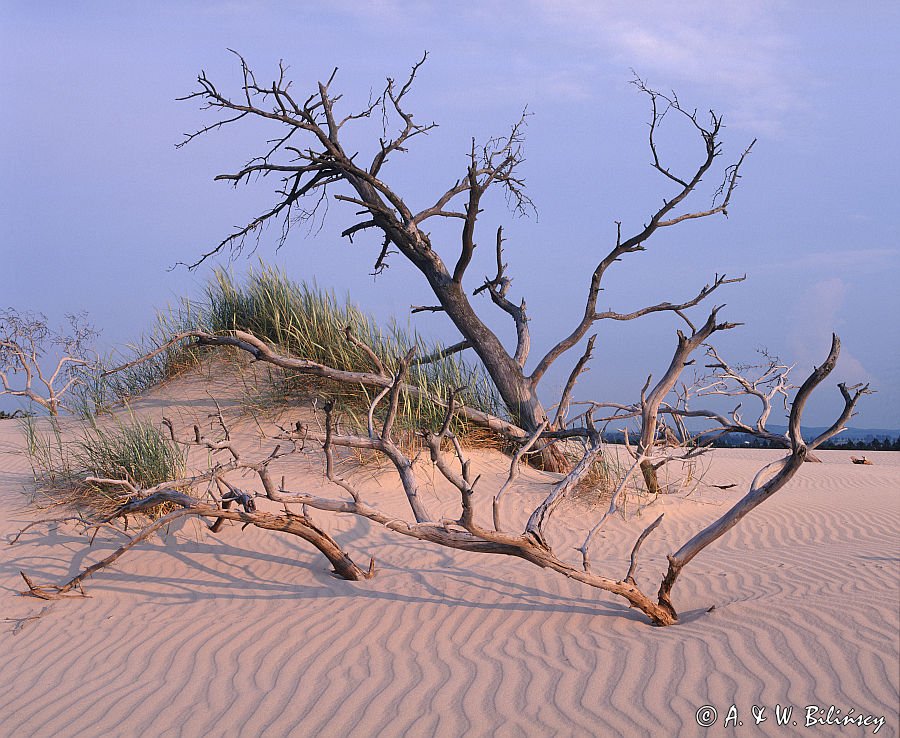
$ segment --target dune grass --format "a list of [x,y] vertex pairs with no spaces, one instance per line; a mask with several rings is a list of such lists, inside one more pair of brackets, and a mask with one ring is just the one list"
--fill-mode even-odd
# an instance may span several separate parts
[[[373,372],[372,362],[363,350],[346,339],[345,330],[348,326],[356,339],[370,347],[390,372],[396,370],[400,359],[414,346],[418,357],[429,356],[441,348],[440,344],[428,343],[416,331],[393,324],[385,329],[348,300],[340,301],[333,293],[310,284],[290,280],[281,270],[262,264],[250,270],[244,280],[238,281],[228,272],[216,269],[199,300],[182,300],[175,308],[159,313],[154,331],[132,350],[135,357],[163,344],[172,334],[195,328],[218,334],[239,330],[250,332],[289,354],[347,371]],[[435,362],[411,366],[408,381],[432,397],[446,398],[450,391],[463,386],[462,401],[477,409],[506,418],[503,403],[482,365],[469,362],[457,354]],[[371,390],[316,379],[296,372],[272,372],[269,388],[254,398],[256,409],[264,409],[314,391],[318,397],[339,399],[342,409],[354,417],[364,417]],[[205,350],[174,345],[154,358],[109,377],[111,392],[120,399],[130,398],[197,363]],[[398,426],[415,429],[438,425],[445,410],[425,396],[403,397]],[[476,432],[460,422],[457,430],[464,434]]]
[[[128,400],[214,357],[246,358],[239,350],[192,347],[185,342],[168,347],[153,358],[107,376],[101,371],[84,378],[74,405],[80,421],[68,421],[63,428],[58,421],[24,419],[23,423],[36,489],[45,504],[59,504],[86,510],[93,518],[110,514],[127,499],[123,486],[86,482],[87,477],[125,479],[141,489],[185,477],[185,456],[181,448],[150,421],[135,418],[127,409]],[[373,372],[371,357],[345,337],[348,325],[355,338],[372,349],[388,371],[396,371],[400,360],[414,345],[420,357],[436,352],[440,346],[426,343],[417,333],[393,325],[384,330],[359,308],[314,285],[291,281],[279,270],[261,264],[240,282],[224,270],[215,271],[198,300],[181,299],[174,307],[159,312],[152,331],[129,349],[129,355],[106,359],[106,367],[116,366],[162,346],[174,335],[194,328],[221,335],[236,330],[249,331],[287,354],[308,359],[342,370]],[[359,431],[364,430],[372,388],[343,384],[268,366],[251,381],[244,377],[247,412],[275,414],[296,399],[336,400],[342,423]],[[487,374],[480,367],[453,356],[431,364],[410,367],[408,381],[434,397],[445,398],[452,389],[464,387],[463,402],[502,417],[504,408]],[[402,443],[417,445],[416,431],[440,425],[445,409],[426,397],[403,396],[396,426]],[[486,431],[457,420],[455,431],[470,443],[497,444]],[[126,410],[101,417],[118,403],[126,403]],[[164,513],[163,509],[150,511],[151,516]]]
[[[88,482],[89,477],[127,480],[140,489],[148,487],[186,477],[186,459],[183,450],[150,420],[127,415],[110,419],[102,425],[94,420],[83,421],[74,428],[68,427],[63,431],[56,420],[46,421],[46,429],[34,418],[23,419],[23,425],[37,493],[48,503],[77,507],[95,516],[110,514],[127,499],[127,490],[119,485]],[[153,510],[149,514],[161,514],[163,510]]]
[[[152,358],[134,365],[125,370],[105,375],[103,381],[91,386],[92,399],[99,400],[98,406],[105,407],[107,403],[126,401],[177,375],[189,367],[197,366],[203,353],[200,349],[181,344],[170,346]],[[184,297],[176,305],[157,311],[152,329],[135,343],[130,345],[116,356],[109,356],[103,363],[105,371],[157,349],[178,333],[200,327],[201,317],[192,301]]]

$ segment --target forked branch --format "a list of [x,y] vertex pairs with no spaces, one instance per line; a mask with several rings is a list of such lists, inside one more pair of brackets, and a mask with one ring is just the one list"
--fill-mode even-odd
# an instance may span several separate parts
[[[661,302],[627,312],[597,307],[606,269],[627,254],[642,251],[655,232],[685,220],[726,213],[751,144],[734,164],[726,168],[711,207],[685,210],[688,201],[721,153],[722,117],[712,113],[706,124],[673,97],[658,93],[636,78],[635,85],[651,102],[649,145],[653,166],[675,190],[631,237],[624,238],[619,226],[615,244],[599,262],[590,278],[583,314],[571,331],[559,341],[526,373],[531,341],[525,301],[509,298],[510,279],[503,258],[502,228],[496,233],[496,273],[473,291],[489,293],[492,303],[512,317],[516,331],[515,348],[507,347],[477,312],[464,285],[478,244],[479,217],[488,191],[503,191],[512,210],[521,214],[534,210],[526,191],[522,167],[527,110],[505,134],[469,146],[465,172],[429,205],[416,213],[383,176],[388,162],[416,137],[428,133],[435,125],[418,123],[407,104],[426,56],[413,65],[403,83],[388,79],[381,93],[355,112],[339,114],[341,96],[331,91],[335,74],[315,87],[305,101],[294,97],[282,63],[272,84],[260,84],[245,60],[239,55],[242,83],[235,97],[226,96],[201,72],[198,89],[186,99],[197,99],[221,118],[186,137],[185,142],[224,126],[253,119],[277,129],[264,151],[235,172],[218,177],[235,184],[270,175],[280,180],[275,204],[245,226],[228,236],[193,266],[223,249],[240,251],[247,236],[258,236],[269,222],[281,222],[279,243],[283,243],[293,223],[313,218],[327,195],[355,207],[357,221],[343,227],[343,235],[351,239],[372,229],[378,233],[380,246],[371,273],[380,274],[394,252],[410,262],[426,280],[436,299],[436,303],[413,308],[413,312],[433,311],[445,314],[461,334],[455,347],[470,346],[485,367],[516,426],[500,430],[508,437],[521,442],[535,430],[546,415],[537,387],[554,361],[584,339],[594,324],[603,319],[625,321],[668,310],[693,326],[685,311],[704,300],[719,287],[739,280],[719,276],[692,298],[679,303]],[[694,165],[682,174],[663,163],[656,135],[667,115],[686,121],[703,146]],[[356,121],[381,114],[383,130],[368,166],[361,163],[366,154],[347,154],[342,135]],[[458,246],[434,244],[425,226],[434,217],[460,222]],[[549,444],[540,452],[544,468],[562,473],[568,467],[558,448]],[[303,198],[313,198],[314,206],[300,207]],[[568,398],[564,398],[558,419],[562,422]],[[492,430],[502,426],[491,419]]]
[[99,361],[88,346],[99,334],[87,321],[85,314],[71,314],[66,316],[70,328],[61,330],[51,328],[45,316],[39,313],[22,312],[10,308],[0,310],[0,394],[24,398],[42,407],[53,416],[57,416],[60,410],[68,410],[65,397],[91,373],[99,369]]
[[[500,523],[500,497],[516,481],[518,460],[529,453],[543,432],[543,425],[524,441],[511,466],[507,482],[493,500],[494,530],[480,523],[478,484],[465,450],[450,429],[457,407],[455,391],[445,400],[446,414],[438,432],[424,434],[434,467],[459,492],[460,517],[438,520],[430,516],[419,498],[415,459],[411,459],[394,443],[392,422],[384,422],[380,433],[364,436],[336,432],[332,406],[327,403],[324,434],[298,424],[273,438],[278,444],[265,458],[251,463],[232,451],[230,461],[211,468],[209,475],[222,489],[221,498],[203,501],[164,485],[143,491],[123,479],[121,484],[137,495],[119,508],[103,525],[126,515],[135,515],[165,502],[176,508],[165,518],[150,524],[109,556],[59,586],[36,585],[28,579],[28,593],[45,599],[59,597],[81,587],[85,579],[108,565],[169,522],[189,515],[211,520],[215,531],[221,519],[294,534],[314,544],[331,562],[339,576],[357,580],[372,575],[373,563],[367,573],[358,568],[338,544],[309,518],[306,508],[357,515],[402,535],[456,549],[519,558],[591,586],[619,595],[646,614],[655,625],[670,625],[678,620],[671,598],[671,589],[684,566],[749,512],[783,486],[796,473],[809,451],[838,432],[868,387],[840,387],[846,407],[832,426],[808,445],[799,434],[802,411],[811,393],[832,370],[840,348],[836,336],[828,359],[801,386],[792,406],[790,427],[791,455],[758,473],[747,495],[718,521],[699,533],[669,557],[669,569],[655,602],[636,585],[637,556],[648,535],[661,524],[661,516],[643,531],[631,549],[631,563],[623,580],[596,573],[589,550],[593,536],[614,511],[614,504],[592,529],[582,547],[582,566],[575,566],[553,551],[545,536],[554,511],[585,474],[601,449],[597,432],[588,437],[580,462],[554,486],[531,514],[522,533],[508,533]],[[335,473],[333,449],[340,446],[376,451],[390,460],[397,472],[414,521],[387,514],[364,500],[361,490]],[[349,496],[329,498],[288,490],[275,484],[268,469],[273,460],[287,457],[311,440],[323,443],[326,477]],[[715,323],[715,309],[705,324],[689,336],[680,336],[673,363],[680,370],[689,349],[714,331],[730,326]],[[241,490],[225,478],[226,472],[252,470],[261,481],[261,493]],[[219,413],[223,439],[193,438],[185,443],[217,450],[229,450],[228,426]],[[644,396],[644,405],[652,405],[670,378],[665,378]],[[257,509],[256,498],[281,506],[285,512],[278,514]],[[631,474],[649,457],[646,450],[638,451]],[[397,374],[389,388],[394,396],[403,390]],[[300,504],[299,514],[290,508]]]
[[781,489],[794,477],[810,452],[837,433],[851,416],[858,401],[862,395],[869,393],[868,385],[861,385],[851,388],[839,384],[845,407],[829,429],[808,445],[804,441],[801,432],[802,415],[809,397],[819,384],[833,371],[840,353],[840,340],[833,334],[831,350],[824,363],[813,371],[802,384],[793,400],[789,420],[790,454],[765,468],[758,473],[746,495],[720,518],[695,535],[673,554],[668,556],[668,571],[661,584],[658,595],[659,605],[677,619],[677,614],[671,600],[671,592],[683,568],[703,550],[740,522],[747,514]]

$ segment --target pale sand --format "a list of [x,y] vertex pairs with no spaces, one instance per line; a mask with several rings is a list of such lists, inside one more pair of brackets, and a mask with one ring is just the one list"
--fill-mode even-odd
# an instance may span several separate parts
[[[325,558],[300,539],[231,525],[216,537],[191,522],[136,549],[86,585],[90,598],[49,603],[19,596],[21,568],[41,583],[60,582],[116,545],[112,536],[100,535],[92,549],[69,529],[31,534],[15,546],[1,548],[0,623],[0,736],[402,736],[563,736],[868,735],[873,728],[825,726],[803,729],[804,709],[812,703],[886,718],[880,736],[897,736],[900,650],[900,453],[870,453],[874,466],[850,465],[848,452],[823,452],[823,464],[806,464],[792,483],[689,565],[673,592],[682,623],[658,630],[618,599],[520,561],[454,551],[404,539],[357,519],[314,513],[362,565],[374,554],[379,572],[371,582],[351,583],[330,576]],[[739,484],[727,492],[707,490],[689,499],[662,499],[640,518],[613,522],[601,546],[610,574],[623,577],[630,544],[654,516],[665,511],[665,522],[646,543],[637,581],[654,592],[665,565],[665,555],[740,496],[755,472],[778,452],[717,450],[707,481]],[[16,423],[3,420],[0,424],[0,534],[3,540],[35,516],[22,492],[30,477]],[[140,412],[172,414],[186,423],[190,412],[207,413],[209,403],[197,379],[173,383],[137,404]],[[578,545],[590,518],[585,506],[560,513],[552,543],[561,552]],[[550,478],[529,471],[508,501],[509,517],[522,521]],[[404,514],[404,503],[390,474],[356,476],[381,507]],[[508,463],[493,451],[473,454],[484,500],[501,484]],[[290,489],[323,489],[320,464],[311,457],[284,468]],[[720,710],[717,728],[698,728],[694,713],[706,703]],[[798,726],[775,727],[775,704],[793,705]],[[430,505],[453,513],[455,501],[440,484],[431,494]],[[732,703],[740,710],[740,729],[721,726]],[[752,726],[751,705],[767,706],[767,723]],[[255,443],[246,425],[241,440],[250,449]]]

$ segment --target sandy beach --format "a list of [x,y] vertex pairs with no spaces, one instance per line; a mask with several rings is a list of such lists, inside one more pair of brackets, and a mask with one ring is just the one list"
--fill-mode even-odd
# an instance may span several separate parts
[[[565,736],[868,735],[877,728],[835,724],[838,714],[883,717],[880,736],[897,736],[900,635],[900,453],[870,453],[872,466],[852,465],[847,452],[825,451],[820,464],[805,464],[795,480],[687,567],[674,592],[682,622],[656,629],[623,601],[521,561],[451,550],[404,539],[356,517],[313,512],[316,522],[329,530],[359,563],[376,557],[377,577],[352,583],[331,576],[327,560],[302,540],[232,524],[215,536],[197,522],[182,523],[134,550],[86,584],[87,597],[48,602],[21,596],[20,569],[39,582],[60,582],[117,546],[115,535],[103,531],[91,547],[72,528],[34,529],[0,557],[0,736]],[[705,487],[687,498],[662,498],[640,516],[614,519],[600,546],[606,569],[621,577],[627,568],[628,545],[656,514],[666,512],[664,523],[646,543],[637,578],[649,591],[665,569],[665,555],[741,496],[756,471],[779,451],[715,450],[706,482],[738,485],[726,491]],[[0,420],[0,532],[4,541],[39,514],[29,504],[30,468],[17,422]],[[164,412],[184,423],[209,411],[200,378],[171,382],[135,404],[135,411],[159,419]],[[599,512],[581,500],[565,508],[555,521],[554,549],[572,551]],[[408,515],[391,472],[356,471],[354,479],[385,509]],[[319,457],[311,453],[278,468],[291,489],[326,490]],[[553,477],[528,469],[508,502],[511,519],[525,517]],[[509,463],[498,451],[472,452],[486,494],[503,483]],[[453,514],[457,500],[422,467],[431,505]],[[235,434],[246,449],[260,448],[252,422],[238,423]],[[698,709],[713,706],[718,716],[710,728],[698,726]],[[789,725],[776,725],[776,708],[794,707]],[[806,727],[808,706],[819,706],[814,725]],[[741,727],[726,724],[731,707]]]

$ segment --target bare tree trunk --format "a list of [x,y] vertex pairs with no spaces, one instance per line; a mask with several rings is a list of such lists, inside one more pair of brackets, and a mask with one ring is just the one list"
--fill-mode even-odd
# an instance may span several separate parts
[[657,495],[660,493],[660,489],[658,480],[657,469],[651,460],[646,459],[640,463],[641,472],[646,486],[649,493],[653,495]]
[[[440,286],[432,285],[448,316],[475,351],[483,363],[511,416],[514,424],[531,434],[547,419],[547,413],[537,394],[536,385],[509,354],[497,338],[478,317],[472,308],[466,295],[459,284],[451,282]],[[553,443],[544,447],[540,453],[540,466],[543,470],[558,473],[567,473],[570,465],[560,448]]]
[[[495,385],[515,424],[531,435],[547,418],[547,413],[537,395],[536,384],[530,377],[525,376],[522,368],[508,352],[498,338],[480,319],[473,309],[461,284],[443,275],[424,272],[434,292],[447,315],[480,358]],[[568,471],[569,463],[559,447],[553,444],[544,447],[540,454],[540,467],[546,471],[561,473]]]
[[[713,332],[734,326],[727,323],[717,324],[715,308],[704,326],[686,336],[681,334],[669,370],[650,392],[642,391],[642,414],[645,427],[633,463],[614,491],[608,510],[588,532],[579,550],[583,561],[580,569],[554,553],[546,529],[554,512],[590,470],[603,444],[589,413],[590,443],[570,472],[556,483],[530,516],[522,533],[511,533],[501,522],[500,495],[515,482],[519,462],[550,424],[545,419],[513,458],[507,480],[493,500],[493,531],[477,523],[475,485],[479,482],[458,438],[449,430],[456,411],[456,392],[449,393],[443,425],[438,433],[424,432],[433,466],[460,494],[461,516],[432,518],[419,496],[414,463],[394,442],[391,435],[412,350],[402,360],[401,368],[389,385],[389,409],[379,434],[371,428],[366,436],[334,433],[333,405],[325,404],[325,433],[299,424],[270,438],[279,443],[261,462],[243,461],[220,414],[224,440],[205,440],[194,425],[196,437],[184,443],[231,453],[232,458],[189,480],[215,479],[223,495],[217,500],[204,502],[174,489],[188,480],[165,483],[144,491],[125,480],[86,478],[87,482],[120,485],[133,497],[111,517],[87,527],[98,529],[125,515],[141,513],[166,501],[180,507],[142,529],[135,537],[101,561],[85,569],[63,585],[37,585],[23,572],[29,595],[51,600],[65,595],[171,521],[189,515],[213,519],[212,532],[219,530],[218,520],[232,520],[270,530],[280,530],[306,539],[327,557],[340,577],[350,580],[369,579],[374,573],[374,558],[363,572],[328,533],[314,524],[306,508],[360,516],[398,534],[460,550],[515,557],[622,597],[660,627],[676,623],[679,617],[670,596],[683,567],[789,481],[811,451],[841,431],[868,386],[839,384],[845,407],[832,426],[807,445],[800,434],[802,411],[809,396],[834,368],[841,343],[835,335],[828,358],[801,386],[791,408],[789,435],[792,453],[760,470],[743,499],[668,557],[669,567],[654,601],[637,586],[637,555],[642,544],[663,519],[661,515],[642,532],[631,548],[630,564],[624,579],[593,572],[589,550],[603,525],[617,510],[617,500],[631,476],[653,451],[653,432],[661,398],[671,389],[689,354]],[[333,446],[373,450],[387,457],[396,469],[415,522],[382,511],[366,502],[352,482],[335,474]],[[333,499],[291,492],[276,484],[268,469],[270,463],[302,450],[307,442],[320,442],[325,453],[325,477],[350,496]],[[265,492],[243,491],[227,481],[223,474],[255,471]],[[255,497],[263,497],[284,507],[284,515],[256,510]],[[385,395],[381,393],[372,402],[370,413]],[[172,421],[163,420],[175,440]],[[301,505],[301,514],[291,512],[290,505]]]

